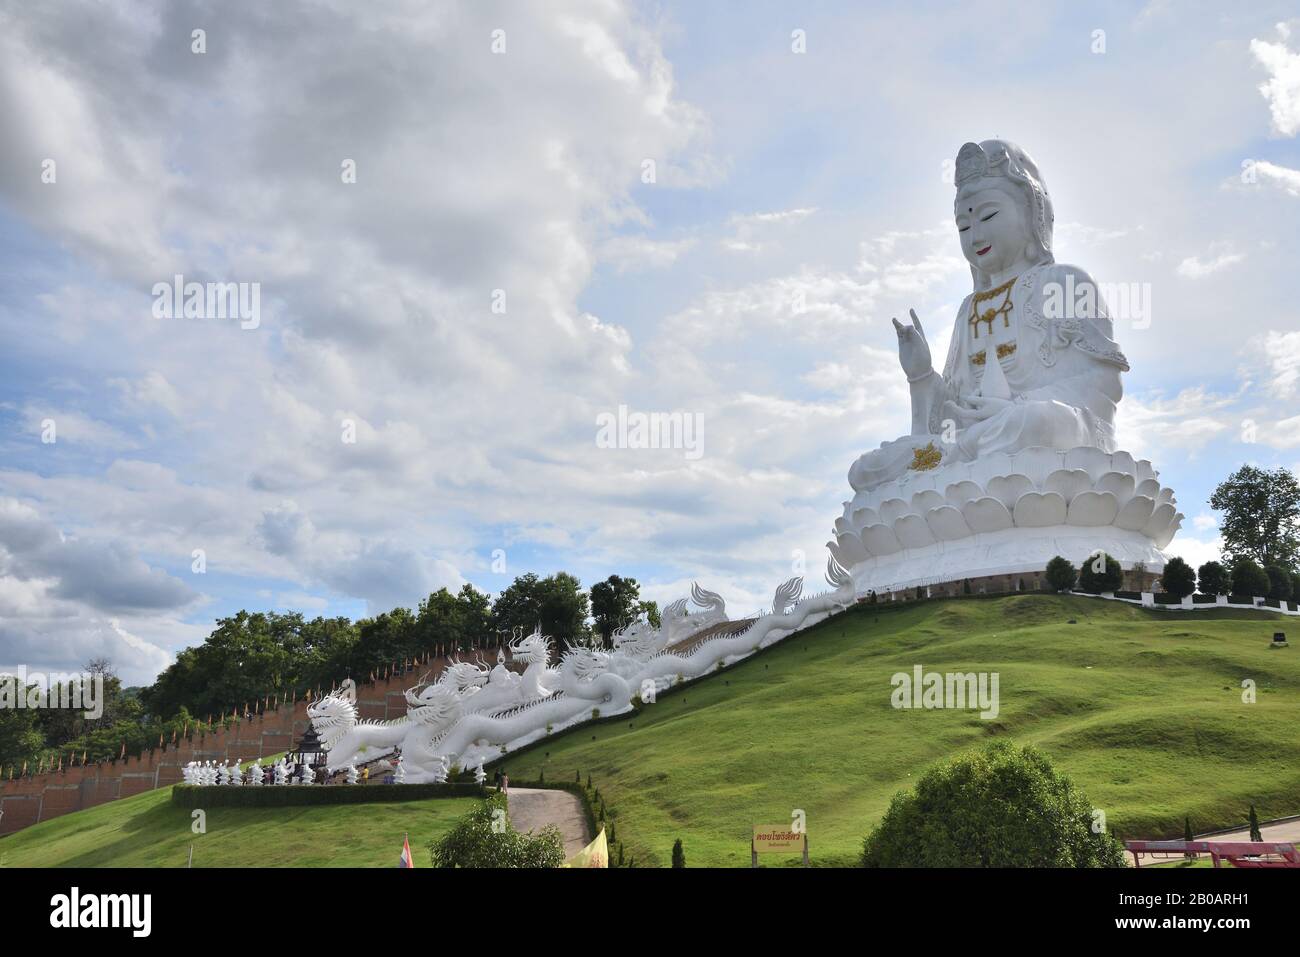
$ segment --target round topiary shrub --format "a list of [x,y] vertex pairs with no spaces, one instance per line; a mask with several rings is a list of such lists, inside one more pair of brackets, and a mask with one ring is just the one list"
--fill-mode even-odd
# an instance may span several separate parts
[[1198,589],[1202,594],[1211,595],[1227,595],[1232,593],[1232,585],[1230,576],[1227,569],[1220,563],[1216,561],[1211,561],[1203,564],[1198,570]]
[[1267,597],[1270,586],[1269,576],[1257,563],[1248,558],[1242,558],[1234,563],[1232,573],[1233,593],[1253,597]]
[[1196,575],[1186,561],[1179,557],[1173,557],[1167,562],[1161,579],[1162,587],[1164,592],[1181,600],[1192,594],[1196,589]]
[[1048,585],[1053,591],[1061,592],[1073,589],[1078,577],[1078,572],[1068,560],[1061,556],[1055,556],[1046,566],[1045,575]]
[[1123,844],[1103,831],[1094,833],[1094,806],[1036,750],[999,742],[979,752],[965,755],[930,770],[919,779],[913,792],[896,794],[882,820],[864,841],[861,865],[867,867],[1125,867]]
[[1088,556],[1080,566],[1079,577],[1079,586],[1082,591],[1092,594],[1117,591],[1123,586],[1123,571],[1118,561],[1104,552],[1097,552]]

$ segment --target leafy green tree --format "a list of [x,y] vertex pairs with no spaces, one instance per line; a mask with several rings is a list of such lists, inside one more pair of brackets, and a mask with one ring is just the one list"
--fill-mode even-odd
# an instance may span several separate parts
[[530,632],[539,625],[544,633],[563,644],[573,639],[585,640],[588,635],[589,600],[577,578],[565,572],[559,572],[544,579],[531,572],[520,576],[498,596],[493,604],[491,627],[494,633]]
[[1267,598],[1283,601],[1290,600],[1292,593],[1292,582],[1293,574],[1290,569],[1277,563],[1272,563],[1266,567],[1265,571],[1269,581],[1269,585],[1267,593]]
[[1292,602],[1300,603],[1300,571],[1292,575]]
[[1200,592],[1207,595],[1227,595],[1231,593],[1232,587],[1231,577],[1226,567],[1218,561],[1210,561],[1203,564],[1198,570],[1198,583]]
[[[1184,841],[1189,844],[1195,840],[1194,835],[1189,818],[1185,817]],[[1196,857],[1195,852],[1185,852],[1185,858],[1190,860]]]
[[679,838],[674,841],[671,854],[671,868],[686,868],[686,862],[682,840]]
[[1231,561],[1247,557],[1263,567],[1273,563],[1293,568],[1300,559],[1300,483],[1292,471],[1282,467],[1268,471],[1249,465],[1244,465],[1216,487],[1210,499],[1211,507],[1223,513],[1220,525],[1224,555]]
[[1118,561],[1104,552],[1098,552],[1088,556],[1080,566],[1079,586],[1082,591],[1092,594],[1118,591],[1123,585],[1123,571]]
[[431,652],[440,645],[460,650],[486,646],[494,637],[491,628],[491,605],[489,597],[466,583],[455,596],[448,589],[442,588],[421,602],[416,618],[415,635],[415,654]]
[[1191,567],[1180,557],[1174,556],[1167,562],[1161,578],[1161,584],[1164,592],[1181,600],[1194,593],[1196,589],[1196,576]]
[[639,585],[635,579],[611,575],[604,581],[593,584],[590,590],[590,606],[596,630],[604,644],[608,645],[613,632],[624,627],[636,620],[639,606]]
[[1249,807],[1249,838],[1251,842],[1262,842],[1263,839],[1255,807],[1252,803]]
[[1078,572],[1068,560],[1061,556],[1056,556],[1050,560],[1046,567],[1045,575],[1047,582],[1054,592],[1068,591],[1074,588],[1078,577]]
[[644,616],[647,621],[653,628],[657,629],[661,627],[661,617],[658,603],[652,600],[643,600],[638,602],[637,609],[638,616]]
[[[46,748],[46,739],[39,722],[40,711],[13,707],[11,702],[6,702],[6,707],[0,707],[0,770],[7,767],[15,769],[15,774],[19,772],[26,761],[33,767]],[[37,687],[17,680],[12,676],[0,674],[0,681],[7,683],[4,694],[27,695],[29,688]]]
[[1123,845],[1107,833],[1094,831],[1093,804],[1039,752],[1002,741],[929,770],[918,781],[913,792],[896,794],[879,825],[865,838],[861,862],[863,867],[1124,867]]
[[1233,564],[1231,574],[1234,592],[1239,595],[1255,597],[1267,597],[1270,585],[1269,576],[1256,562],[1249,558],[1240,558]]
[[506,795],[494,794],[462,818],[438,841],[429,846],[433,866],[439,868],[556,868],[563,865],[565,856],[562,836],[555,825],[548,825],[539,832],[520,833],[509,820]]

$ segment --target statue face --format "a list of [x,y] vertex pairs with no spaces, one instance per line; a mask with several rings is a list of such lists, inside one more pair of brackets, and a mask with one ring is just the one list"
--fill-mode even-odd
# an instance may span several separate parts
[[955,218],[963,253],[970,264],[985,274],[996,274],[1010,268],[1025,255],[1030,236],[1022,203],[1008,190],[1000,186],[990,185],[960,191],[956,202]]

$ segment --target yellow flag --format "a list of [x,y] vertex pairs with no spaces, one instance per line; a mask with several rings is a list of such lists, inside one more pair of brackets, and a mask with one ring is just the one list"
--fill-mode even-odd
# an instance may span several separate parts
[[571,868],[609,868],[608,846],[604,829],[603,828],[594,840],[568,860],[564,866]]

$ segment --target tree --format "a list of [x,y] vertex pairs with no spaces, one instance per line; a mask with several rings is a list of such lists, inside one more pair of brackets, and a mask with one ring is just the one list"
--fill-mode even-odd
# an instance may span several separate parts
[[1048,585],[1056,592],[1061,592],[1073,589],[1078,579],[1078,572],[1068,560],[1061,556],[1056,556],[1050,560],[1046,567],[1045,575]]
[[686,863],[682,841],[679,837],[674,843],[671,856],[671,868],[686,868]]
[[492,608],[491,627],[495,633],[520,631],[529,632],[540,625],[543,633],[558,640],[562,645],[573,639],[585,640],[589,633],[588,618],[589,600],[577,578],[565,572],[559,572],[544,579],[531,572],[520,576],[499,595]]
[[1104,552],[1095,552],[1086,558],[1080,567],[1079,586],[1082,591],[1093,594],[1118,591],[1123,585],[1123,571],[1118,561]]
[[861,862],[863,867],[1124,867],[1123,845],[1103,830],[1094,830],[1093,804],[1039,752],[1003,741],[935,767],[920,777],[913,792],[896,794],[879,825],[865,838]]
[[1277,563],[1293,568],[1300,559],[1300,482],[1288,468],[1265,470],[1245,464],[1217,486],[1210,500],[1211,507],[1223,513],[1220,525],[1224,556],[1231,560],[1248,557],[1261,566]]
[[1161,580],[1163,592],[1182,600],[1196,591],[1196,576],[1191,567],[1180,557],[1174,556],[1167,561]]
[[[1190,843],[1194,841],[1194,834],[1188,817],[1185,817],[1185,822],[1184,839],[1185,843]],[[1185,858],[1190,860],[1195,858],[1195,852],[1187,851],[1185,854]]]
[[1233,564],[1231,574],[1234,592],[1240,595],[1255,597],[1266,597],[1270,586],[1269,575],[1255,562],[1249,558],[1240,558]]
[[1231,594],[1232,586],[1231,577],[1226,567],[1218,561],[1210,561],[1203,564],[1198,570],[1198,576],[1199,592],[1208,595],[1224,595]]
[[1249,807],[1249,839],[1253,842],[1262,842],[1263,839],[1258,819],[1254,805],[1252,803]]
[[607,580],[594,584],[590,590],[591,613],[602,642],[608,645],[613,633],[636,620],[638,610],[639,586],[636,579],[610,575]]
[[639,616],[644,616],[650,625],[655,629],[659,629],[662,623],[658,603],[652,600],[638,601],[637,612]]
[[1292,602],[1296,603],[1300,603],[1300,571],[1292,575]]
[[1269,582],[1266,598],[1282,601],[1290,600],[1292,593],[1292,583],[1293,573],[1289,568],[1277,563],[1271,563],[1265,569]]
[[558,828],[551,823],[538,832],[520,833],[509,821],[506,795],[495,794],[462,818],[438,841],[429,846],[433,866],[440,868],[557,868],[563,865],[565,858],[563,840]]

